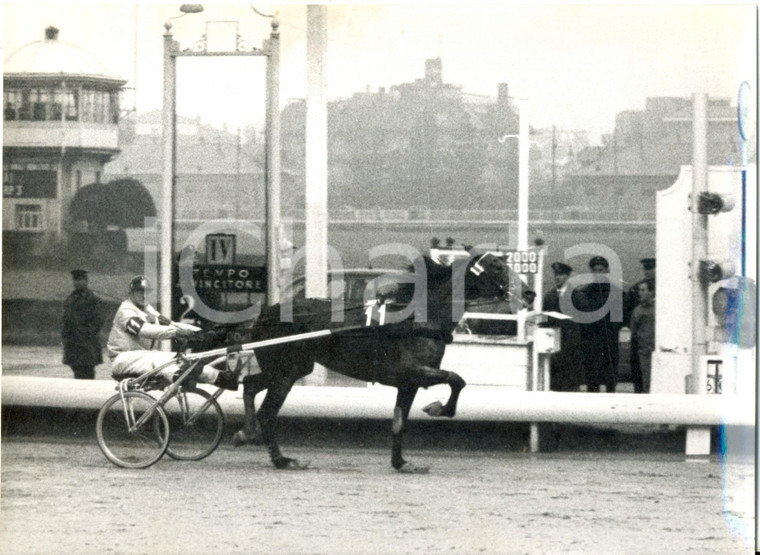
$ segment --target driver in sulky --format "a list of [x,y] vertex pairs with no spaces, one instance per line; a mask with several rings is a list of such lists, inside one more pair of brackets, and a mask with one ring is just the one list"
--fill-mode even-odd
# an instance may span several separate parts
[[[107,351],[111,365],[113,378],[119,381],[126,378],[138,377],[173,360],[175,356],[174,352],[152,350],[156,342],[167,339],[192,337],[200,328],[171,321],[162,316],[157,310],[146,302],[146,293],[152,290],[148,277],[139,274],[130,280],[128,298],[121,303],[114,318],[107,344]],[[230,390],[238,390],[238,374],[206,365],[202,369],[197,381]],[[159,373],[167,383],[171,383],[180,368],[175,364],[171,364]]]

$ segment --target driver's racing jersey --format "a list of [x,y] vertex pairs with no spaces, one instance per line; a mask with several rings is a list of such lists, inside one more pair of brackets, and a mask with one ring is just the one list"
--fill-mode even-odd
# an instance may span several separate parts
[[159,323],[160,315],[156,309],[149,305],[145,305],[144,309],[141,309],[130,300],[126,300],[121,303],[115,315],[107,343],[107,355],[112,359],[117,355],[123,352],[138,350],[150,350],[156,340],[172,339],[179,329],[172,325],[163,325]]

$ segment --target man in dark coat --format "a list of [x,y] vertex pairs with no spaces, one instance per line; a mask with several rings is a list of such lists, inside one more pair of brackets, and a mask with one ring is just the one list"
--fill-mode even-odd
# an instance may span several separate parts
[[[619,358],[619,347],[618,336],[622,323],[613,321],[610,310],[606,310],[604,315],[589,322],[580,323],[580,333],[584,357],[585,380],[588,392],[599,392],[602,383],[608,392],[615,392],[617,380],[617,369]],[[577,308],[581,312],[592,312],[603,310],[613,292],[622,299],[621,285],[608,279],[604,279],[589,284],[579,289]],[[604,257],[595,256],[588,263],[592,273],[602,276],[609,273],[609,263]]]
[[[639,303],[639,287],[641,283],[650,281],[654,282],[656,271],[656,260],[653,258],[645,258],[640,261],[643,271],[645,277],[632,285],[627,294],[625,300],[624,325],[630,326],[630,322],[633,312]],[[631,380],[634,386],[634,393],[644,393],[644,388],[643,379],[641,367],[639,363],[637,340],[632,333],[630,343],[630,366]]]
[[[546,326],[560,328],[560,352],[551,355],[550,366],[550,390],[555,391],[577,391],[579,386],[583,383],[583,359],[578,325],[571,319],[557,319],[549,317]],[[554,276],[555,287],[544,295],[542,306],[544,311],[550,312],[567,313],[561,308],[570,302],[571,292],[566,283],[573,269],[568,265],[560,262],[556,262],[551,265]]]
[[103,323],[103,318],[101,304],[97,296],[88,289],[88,276],[86,270],[72,270],[72,275],[74,290],[65,301],[62,326],[63,349],[63,363],[71,367],[73,371],[75,379],[95,379],[95,367],[102,362],[102,349],[98,339],[98,335]]

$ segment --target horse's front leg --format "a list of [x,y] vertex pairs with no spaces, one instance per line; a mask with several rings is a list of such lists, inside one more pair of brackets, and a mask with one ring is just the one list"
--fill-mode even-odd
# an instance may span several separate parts
[[424,407],[422,410],[431,416],[453,418],[456,412],[459,396],[466,383],[462,377],[453,372],[427,367],[421,367],[416,375],[420,387],[426,388],[434,385],[445,384],[449,384],[451,391],[450,396],[444,406],[440,401],[436,401]]
[[263,443],[260,426],[256,417],[255,402],[255,397],[258,393],[267,388],[268,384],[268,378],[262,373],[246,376],[243,380],[243,392],[244,414],[243,428],[239,429],[233,436],[233,445],[237,447],[248,444],[259,445]]
[[407,423],[410,410],[418,389],[417,385],[403,385],[398,387],[396,403],[394,410],[392,429],[393,436],[392,451],[392,465],[397,471],[405,473],[425,473],[430,469],[427,467],[418,467],[403,459],[402,452],[402,441],[403,433]]

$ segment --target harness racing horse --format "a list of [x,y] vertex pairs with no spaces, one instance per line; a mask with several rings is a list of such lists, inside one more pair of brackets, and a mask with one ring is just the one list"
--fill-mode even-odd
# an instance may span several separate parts
[[[286,457],[281,453],[276,436],[277,416],[295,381],[311,373],[316,361],[329,369],[359,380],[375,382],[398,389],[393,413],[391,465],[399,472],[424,473],[428,468],[413,465],[402,457],[402,437],[412,404],[419,389],[447,383],[451,390],[447,403],[434,402],[422,409],[431,417],[455,417],[459,395],[466,383],[457,373],[439,369],[446,345],[452,341],[452,333],[467,304],[476,299],[520,300],[518,295],[528,289],[499,257],[489,253],[471,254],[469,258],[449,266],[438,263],[425,255],[414,264],[415,272],[403,275],[394,303],[381,299],[363,306],[344,308],[342,321],[335,322],[330,299],[305,299],[292,301],[292,318],[283,318],[283,305],[279,304],[265,308],[251,329],[251,339],[256,341],[327,329],[334,332],[323,337],[254,349],[261,373],[244,377],[245,426],[235,434],[235,444],[263,443],[268,449],[272,464],[279,469],[305,468],[298,460]],[[256,394],[266,389],[267,393],[257,413],[253,402]]]

